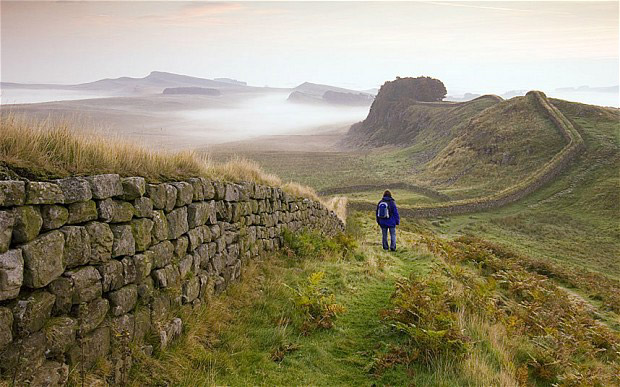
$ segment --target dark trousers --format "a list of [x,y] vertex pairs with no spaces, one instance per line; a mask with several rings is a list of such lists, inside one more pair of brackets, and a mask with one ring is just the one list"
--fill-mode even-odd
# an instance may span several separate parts
[[389,228],[390,238],[390,242],[389,249],[394,250],[396,250],[396,227],[381,227],[382,233],[382,239],[383,249],[388,250],[388,230]]

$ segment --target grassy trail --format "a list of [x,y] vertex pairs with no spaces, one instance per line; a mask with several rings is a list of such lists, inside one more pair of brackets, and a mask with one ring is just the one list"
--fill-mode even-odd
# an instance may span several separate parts
[[[429,271],[433,261],[432,255],[412,247],[413,234],[405,232],[399,234],[399,252],[385,253],[380,246],[380,235],[372,219],[363,218],[360,223],[362,238],[358,251],[363,252],[363,259],[325,257],[317,259],[302,259],[281,254],[247,266],[243,280],[233,285],[199,314],[187,318],[186,334],[178,343],[154,359],[144,357],[139,358],[132,374],[133,384],[166,385],[371,385],[375,383],[393,385],[408,385],[412,381],[410,372],[402,366],[397,366],[380,375],[372,375],[370,371],[376,354],[394,335],[381,320],[381,311],[388,307],[396,279],[408,276],[411,272],[424,273]],[[337,319],[333,328],[328,330],[316,330],[304,335],[299,327],[293,289],[303,285],[310,273],[325,272],[323,286],[334,294],[336,302],[346,309]]]

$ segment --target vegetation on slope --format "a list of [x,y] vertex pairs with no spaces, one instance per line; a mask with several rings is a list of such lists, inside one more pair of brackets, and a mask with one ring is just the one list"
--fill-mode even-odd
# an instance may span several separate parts
[[458,188],[465,188],[472,192],[487,193],[510,186],[521,180],[546,163],[566,145],[562,134],[545,112],[540,110],[535,95],[531,94],[523,97],[517,97],[497,104],[485,110],[470,120],[438,155],[426,165],[419,179],[429,185],[437,188],[450,187],[452,191]]
[[[610,385],[617,383],[620,334],[596,319],[597,309],[566,292],[553,277],[542,274],[501,248],[477,239],[442,240],[412,224],[405,224],[399,234],[399,252],[389,254],[381,250],[373,217],[357,213],[350,216],[348,236],[326,239],[314,234],[291,235],[282,254],[250,263],[243,273],[242,280],[205,306],[188,314],[185,334],[180,341],[154,358],[137,358],[131,374],[132,384],[211,385],[369,385],[498,385],[502,386],[599,383]],[[326,305],[315,310],[338,311],[329,324],[308,330],[307,304]]]

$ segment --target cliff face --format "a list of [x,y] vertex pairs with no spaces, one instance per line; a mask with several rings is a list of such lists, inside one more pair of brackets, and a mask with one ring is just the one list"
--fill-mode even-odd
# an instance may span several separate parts
[[[63,179],[49,182],[0,181],[0,376],[13,378],[17,385],[62,385],[66,383],[69,370],[91,367],[100,358],[107,358],[114,368],[111,384],[126,384],[133,349],[151,354],[153,347],[164,348],[183,331],[181,311],[194,308],[221,292],[232,282],[239,279],[242,265],[263,253],[280,248],[284,230],[317,229],[329,234],[343,230],[343,223],[320,203],[292,197],[280,189],[249,183],[233,184],[199,178],[164,184],[146,184],[142,177],[121,178],[116,174]],[[153,337],[158,342],[144,341],[145,337]]]
[[345,145],[360,147],[378,147],[388,145],[406,147],[422,141],[445,144],[454,136],[456,128],[465,123],[483,110],[497,103],[502,99],[494,96],[485,96],[463,103],[441,102],[423,102],[407,97],[396,99],[380,91],[371,106],[369,114],[365,120],[352,126],[349,131],[344,141]]

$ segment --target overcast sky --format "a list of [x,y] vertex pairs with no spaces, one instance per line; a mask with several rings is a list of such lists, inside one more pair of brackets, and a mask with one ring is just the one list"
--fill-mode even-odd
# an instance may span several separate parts
[[380,2],[128,2],[1,2],[1,79],[8,82],[77,83],[122,76],[143,77],[154,69],[208,78],[229,77],[244,80],[253,85],[292,86],[307,81],[360,89],[375,87],[398,76],[429,75],[443,80],[450,92],[502,92],[513,89],[548,89],[578,85],[609,86],[618,84],[618,2]]

